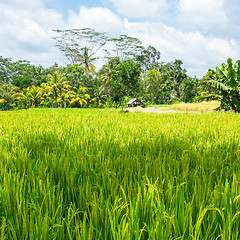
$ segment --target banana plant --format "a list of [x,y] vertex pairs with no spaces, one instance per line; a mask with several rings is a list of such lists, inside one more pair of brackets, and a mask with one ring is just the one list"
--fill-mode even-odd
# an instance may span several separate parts
[[222,63],[221,68],[217,67],[216,68],[215,79],[212,79],[208,80],[208,84],[216,94],[221,101],[220,109],[222,108],[226,110],[232,110],[235,112],[240,112],[240,60],[236,61],[233,65],[231,57],[227,60],[227,64]]

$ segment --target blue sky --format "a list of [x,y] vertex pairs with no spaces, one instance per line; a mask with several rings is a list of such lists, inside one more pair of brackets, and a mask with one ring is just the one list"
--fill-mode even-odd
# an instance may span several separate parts
[[88,8],[92,8],[107,5],[103,2],[107,2],[106,1],[88,0],[54,0],[46,2],[46,7],[50,9],[54,8],[55,9],[59,11],[63,14],[65,18],[68,16],[68,11],[65,11],[70,9],[76,13],[78,13],[81,6],[87,6]]
[[28,60],[37,65],[49,66],[56,62],[62,65],[67,64],[67,61],[59,50],[54,45],[54,40],[52,39],[53,29],[65,29],[89,27],[93,28],[98,31],[106,32],[110,36],[117,36],[124,34],[139,38],[145,47],[152,45],[161,52],[161,61],[166,62],[181,59],[190,76],[196,76],[200,78],[205,74],[209,68],[214,68],[224,62],[230,57],[235,61],[239,59],[240,53],[240,29],[239,25],[240,19],[240,5],[239,0],[101,0],[97,1],[83,0],[1,0],[0,5],[0,56],[13,58],[13,60],[24,59]]

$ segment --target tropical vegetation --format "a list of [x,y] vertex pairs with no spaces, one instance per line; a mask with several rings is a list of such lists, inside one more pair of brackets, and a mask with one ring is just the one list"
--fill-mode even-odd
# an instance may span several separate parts
[[233,65],[232,59],[229,58],[227,61],[227,66],[224,62],[221,66],[221,68],[217,67],[216,66],[216,71],[210,70],[208,72],[207,77],[206,75],[205,80],[206,86],[207,84],[210,89],[210,94],[203,96],[206,98],[219,99],[221,102],[219,109],[229,110],[233,110],[235,112],[240,112],[240,60],[236,61]]
[[[89,28],[84,29],[62,30],[54,30],[55,34],[54,38],[56,45],[64,54],[69,61],[66,66],[58,66],[57,63],[47,68],[32,65],[29,61],[21,60],[14,62],[9,58],[0,57],[0,108],[4,110],[34,107],[92,107],[119,106],[124,104],[130,97],[137,97],[156,104],[168,104],[176,102],[191,102],[195,101],[199,95],[198,89],[202,81],[188,76],[186,70],[182,67],[183,63],[180,59],[172,62],[166,63],[160,61],[160,53],[154,46],[143,47],[139,39],[131,37],[125,35],[121,35],[117,38],[107,38],[106,33],[101,33]],[[89,97],[79,105],[74,97],[79,91],[79,89],[83,89]],[[102,66],[96,70],[96,65],[97,61],[102,61]],[[77,104],[69,104],[74,102]]]
[[[240,100],[240,61],[234,62],[230,59],[215,70],[210,69],[202,79],[189,76],[180,59],[165,63],[160,61],[161,53],[153,46],[143,47],[139,39],[123,35],[113,38],[89,28],[66,30],[54,30],[56,45],[63,53],[69,61],[66,66],[60,66],[56,63],[49,67],[35,66],[25,60],[13,61],[9,58],[0,57],[0,110],[0,147],[0,239],[74,239],[139,240],[156,239],[209,240],[221,239],[235,240],[240,239],[240,128],[239,124]],[[185,111],[163,114],[134,112],[121,114],[114,107],[122,107],[130,97],[137,97],[147,105],[151,104],[161,109],[172,109]],[[210,112],[214,108],[225,113]],[[97,61],[103,64],[97,67]]]

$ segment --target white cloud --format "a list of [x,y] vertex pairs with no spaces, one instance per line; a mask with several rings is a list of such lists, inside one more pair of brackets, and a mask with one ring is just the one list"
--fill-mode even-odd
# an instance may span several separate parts
[[224,62],[230,57],[236,60],[240,52],[240,48],[235,39],[225,40],[220,38],[204,36],[201,32],[197,31],[189,32],[184,32],[160,23],[145,22],[145,23],[132,23],[125,20],[128,33],[141,39],[144,45],[154,45],[161,53],[161,60],[165,62],[169,61],[173,61],[176,59],[181,59],[188,70],[189,74],[192,76],[196,75],[200,77],[204,75],[209,68],[214,68]]
[[68,27],[71,28],[81,28],[88,27],[93,28],[97,31],[107,32],[109,34],[115,34],[120,32],[124,30],[123,27],[123,23],[120,17],[119,17],[110,10],[107,8],[98,7],[96,8],[87,8],[83,6],[83,7],[80,8],[80,12],[77,14],[72,11],[71,10],[69,14]]
[[161,18],[163,13],[167,12],[168,6],[165,0],[111,0],[114,6],[120,14],[124,17],[133,18],[137,18],[141,19],[146,18]]
[[42,9],[44,6],[44,4],[42,0],[34,0],[30,1],[26,0],[1,0],[1,6],[5,6],[6,8],[10,8],[15,11],[18,12],[24,12],[28,14],[34,14],[32,13],[38,11],[38,9]]
[[17,40],[24,42],[28,43],[26,42],[32,43],[34,39],[34,42],[36,44],[41,44],[41,42],[42,38],[46,38],[47,36],[47,32],[35,21],[31,19],[27,19],[27,18],[23,20],[24,26],[22,30],[17,35]]
[[[64,56],[54,45],[54,40],[51,39],[52,35],[52,29],[65,29],[89,27],[94,28],[96,31],[105,32],[111,36],[117,37],[121,34],[126,34],[140,39],[146,47],[149,45],[155,46],[161,53],[161,60],[165,62],[181,58],[190,75],[196,75],[200,77],[206,73],[209,68],[214,68],[224,62],[230,57],[236,60],[240,53],[239,39],[240,35],[239,31],[235,31],[235,35],[231,34],[222,37],[214,31],[207,35],[203,28],[212,29],[217,28],[221,25],[224,34],[231,29],[238,30],[238,21],[229,20],[231,15],[233,15],[232,19],[239,19],[234,7],[227,7],[226,0],[180,0],[179,6],[181,21],[192,26],[192,30],[186,30],[182,24],[180,29],[175,26],[173,21],[171,25],[162,23],[160,20],[135,22],[128,20],[127,17],[148,17],[151,12],[151,18],[157,16],[167,10],[167,6],[165,1],[157,0],[134,0],[128,1],[123,0],[117,1],[112,0],[124,18],[107,8],[99,7],[93,8],[81,7],[78,13],[68,10],[68,14],[64,21],[61,13],[53,9],[47,9],[44,5],[44,1],[54,1],[52,0],[37,0],[33,1],[25,0],[2,0],[0,4],[0,55],[13,58],[13,60],[24,59],[32,61],[33,64],[47,66],[51,65],[55,62],[62,64],[64,61]],[[235,4],[237,7],[237,0],[233,0]],[[223,25],[221,21],[225,21]]]
[[223,6],[223,0],[180,0],[179,5],[180,19],[184,22],[191,26],[192,25],[194,25],[200,28],[200,29],[207,30],[213,27],[218,29],[226,23],[227,19]]
[[34,1],[18,0],[10,0],[8,1],[4,1],[0,3],[0,43],[1,48],[0,54],[4,57],[10,57],[14,60],[22,59],[31,60],[35,64],[49,65],[50,60],[54,63],[56,56],[62,56],[59,52],[54,49],[54,43],[51,39],[51,33],[53,28],[55,28],[63,24],[62,16],[54,10],[45,9],[42,1],[38,0]]

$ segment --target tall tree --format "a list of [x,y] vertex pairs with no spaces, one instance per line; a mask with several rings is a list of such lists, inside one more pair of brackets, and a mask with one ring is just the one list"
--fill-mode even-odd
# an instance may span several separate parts
[[153,103],[154,99],[154,97],[155,93],[163,88],[163,84],[164,84],[162,76],[160,72],[161,71],[155,70],[157,69],[152,69],[147,72],[146,81],[147,88],[149,91],[151,95],[151,99]]
[[177,59],[173,62],[171,62],[164,64],[159,64],[158,68],[162,75],[165,83],[165,86],[163,90],[165,101],[171,102],[175,101],[179,101],[181,97],[181,91],[180,86],[183,81],[187,76],[186,71],[187,70],[182,68],[182,66],[183,62],[181,60]]
[[126,59],[121,62],[117,68],[117,70],[112,78],[111,83],[112,89],[115,94],[121,98],[122,108],[122,113],[123,111],[123,107],[124,97],[127,96],[133,96],[139,92],[140,86],[141,69],[140,64],[135,62],[133,59]]
[[187,102],[192,102],[197,95],[198,89],[199,84],[200,84],[197,78],[185,77],[187,78],[184,78],[179,87],[180,95],[180,101]]
[[142,45],[142,43],[138,38],[132,37],[125,35],[120,35],[120,37],[118,38],[113,38],[109,39],[109,43],[110,41],[113,45],[113,47],[111,51],[113,52],[115,56],[113,57],[119,57],[121,61],[127,58],[134,57],[140,53],[143,48]]
[[103,65],[102,69],[99,72],[101,76],[100,78],[103,80],[107,94],[109,102],[111,101],[111,88],[112,90],[111,84],[113,79],[118,75],[119,71],[119,66],[121,63],[120,58],[118,57],[112,57],[114,58],[110,58],[107,64]]
[[47,81],[47,76],[46,71],[40,64],[39,66],[35,67],[37,66],[33,66],[33,75],[32,84],[35,86],[40,86],[42,83]]
[[104,33],[97,32],[93,29],[89,28],[85,28],[81,29],[59,30],[53,30],[56,35],[52,38],[56,40],[56,45],[64,54],[70,62],[72,64],[80,64],[81,66],[84,62],[85,67],[86,65],[86,58],[88,59],[88,63],[94,64],[92,62],[98,59],[97,52],[107,43],[107,38]]
[[12,73],[11,69],[12,63],[10,58],[3,58],[1,55],[0,58],[0,84],[10,84],[11,80],[11,71]]
[[219,96],[216,96],[216,93],[214,93],[212,88],[209,82],[213,80],[216,81],[216,77],[215,76],[216,72],[214,70],[210,69],[208,69],[208,71],[206,75],[199,81],[198,92],[198,98],[199,100],[208,99],[206,100],[211,100],[215,99],[215,100],[219,98]]
[[144,47],[141,51],[139,55],[136,55],[136,61],[140,63],[143,71],[145,72],[158,67],[158,63],[160,59],[161,54],[160,51],[156,50],[156,48],[150,45],[145,49]]
[[70,85],[75,88],[79,88],[82,83],[85,76],[84,75],[84,69],[77,64],[71,65],[72,64],[68,64],[66,67],[62,67],[61,71],[63,75],[64,76],[65,76]]
[[92,57],[88,48],[86,47],[84,47],[83,50],[83,52],[79,59],[78,58],[79,64],[82,68],[83,67],[84,70],[86,75],[88,75],[89,72],[94,72],[96,68],[93,64],[93,62],[98,58],[96,57]]

